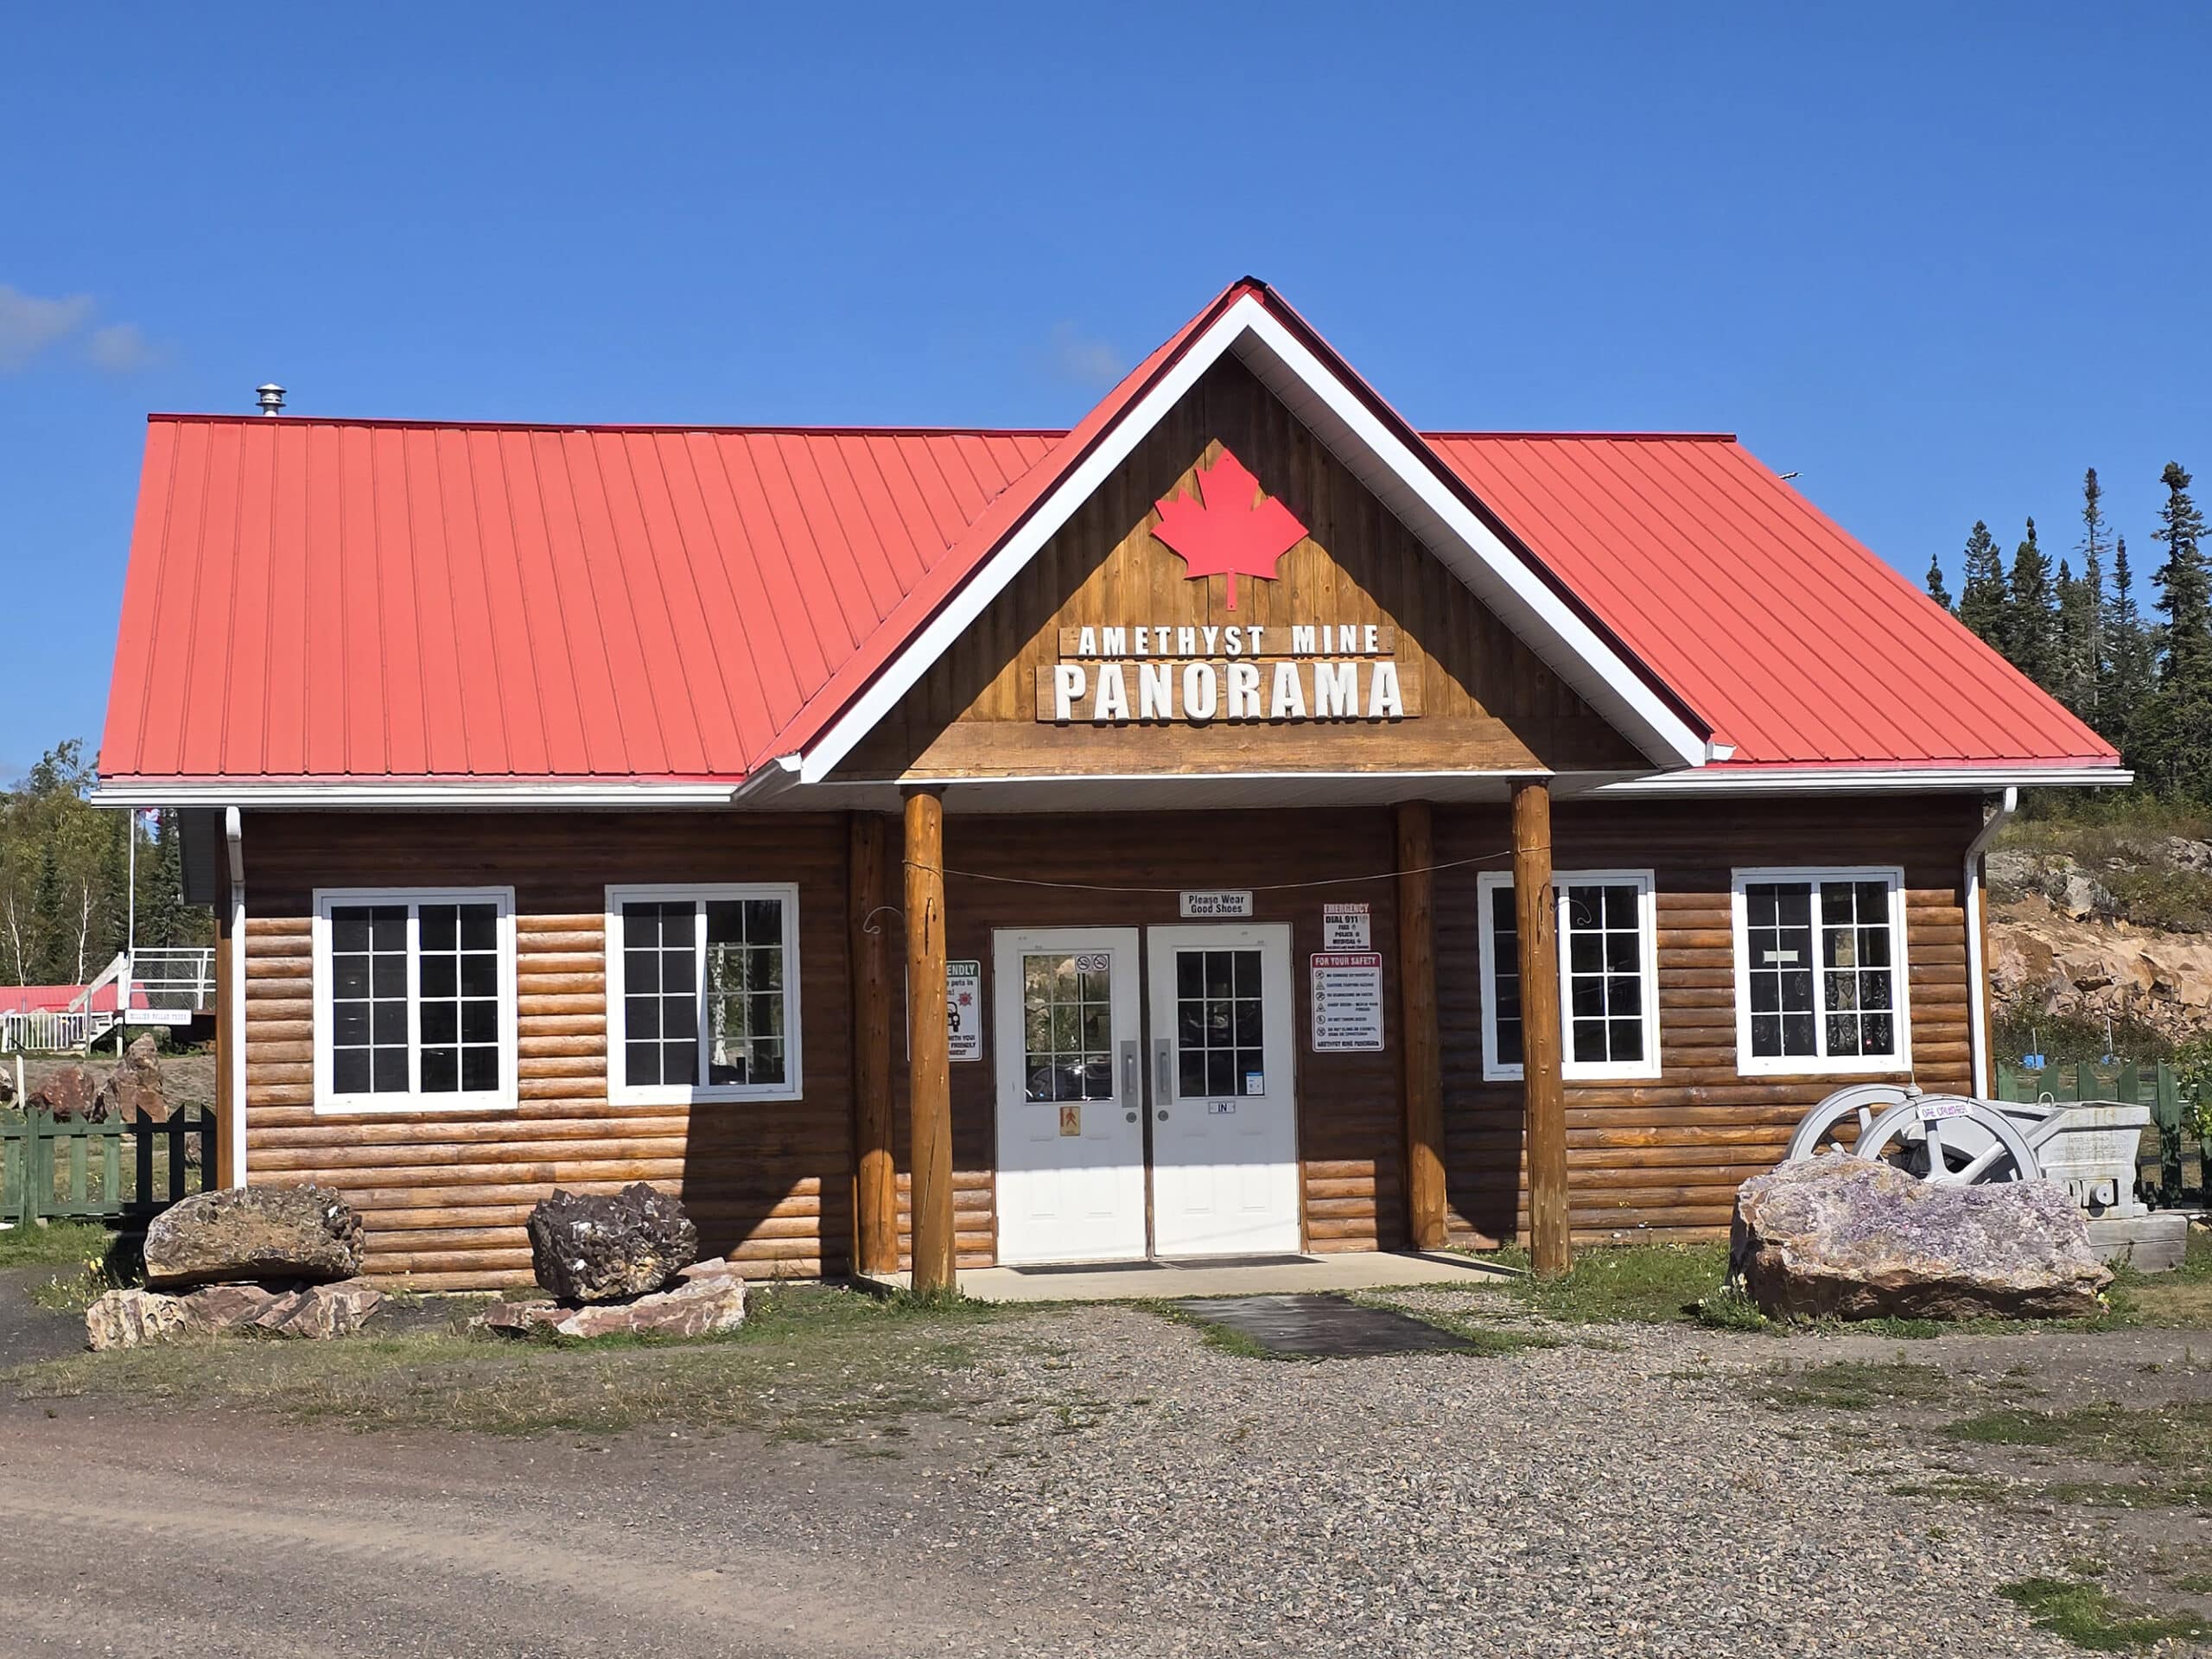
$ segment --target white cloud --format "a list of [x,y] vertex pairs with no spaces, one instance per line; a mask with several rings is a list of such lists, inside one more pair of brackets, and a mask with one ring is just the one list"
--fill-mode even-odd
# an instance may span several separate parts
[[89,321],[94,309],[91,297],[81,295],[47,300],[0,283],[0,372],[14,372],[24,368],[46,348],[77,331]]
[[86,341],[86,355],[95,367],[111,373],[127,373],[150,365],[157,353],[139,327],[128,321],[104,325],[93,329]]
[[1127,367],[1118,353],[1108,341],[1085,334],[1071,323],[1064,322],[1055,326],[1051,335],[1051,364],[1053,372],[1060,378],[1082,385],[1103,388],[1120,380]]

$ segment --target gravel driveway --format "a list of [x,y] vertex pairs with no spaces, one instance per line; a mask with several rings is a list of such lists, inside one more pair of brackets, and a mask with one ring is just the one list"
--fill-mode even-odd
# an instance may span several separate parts
[[[1776,1410],[1754,1400],[1775,1367],[1899,1354],[1896,1341],[1743,1336],[1680,1326],[1591,1326],[1543,1351],[1299,1363],[1241,1357],[1147,1310],[1105,1306],[1045,1311],[995,1327],[957,1412],[918,1421],[894,1458],[662,1428],[612,1440],[305,1429],[218,1408],[182,1424],[142,1408],[75,1399],[0,1407],[0,1625],[9,1653],[45,1656],[158,1648],[169,1655],[664,1656],[822,1654],[1543,1656],[2069,1655],[1995,1590],[2112,1546],[2113,1522],[2077,1509],[2030,1512],[1898,1492],[1956,1453],[1908,1417]],[[2075,1390],[2212,1392],[2186,1334],[2143,1332],[2090,1338],[1950,1338],[1908,1345],[1986,1396],[2024,1390],[2023,1355],[2048,1351]],[[2203,1541],[2201,1519],[2166,1511],[2155,1526]]]

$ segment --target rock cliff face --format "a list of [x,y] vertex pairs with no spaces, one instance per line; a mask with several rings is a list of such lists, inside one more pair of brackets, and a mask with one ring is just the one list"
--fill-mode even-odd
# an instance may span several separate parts
[[[2001,852],[1991,857],[1990,963],[1998,1014],[2015,1019],[2056,1016],[2136,1022],[2178,1044],[2212,1031],[2212,932],[2200,931],[2196,893],[2212,864],[2212,844],[2171,837],[2130,857],[2079,861],[2063,855]],[[2141,909],[2147,882],[2174,925],[2152,926],[2130,916]]]
[[2212,937],[2166,931],[2090,916],[2074,917],[2038,896],[1993,907],[1991,922],[1992,977],[1999,1016],[2063,1015],[2136,1021],[2178,1043],[2212,1029]]

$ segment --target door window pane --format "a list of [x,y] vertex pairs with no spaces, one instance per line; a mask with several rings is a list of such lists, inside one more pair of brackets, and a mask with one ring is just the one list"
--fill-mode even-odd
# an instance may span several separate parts
[[1035,1103],[1108,1100],[1115,1095],[1112,1046],[1112,957],[1110,952],[1026,952],[1022,957],[1025,1098]]
[[1177,1093],[1181,1097],[1263,1094],[1266,1090],[1264,1046],[1265,1011],[1262,984],[1262,955],[1257,949],[1186,949],[1177,951]]

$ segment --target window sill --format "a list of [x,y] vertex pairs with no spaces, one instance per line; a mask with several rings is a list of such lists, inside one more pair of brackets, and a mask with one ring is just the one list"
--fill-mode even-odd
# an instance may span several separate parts
[[1840,1060],[1790,1055],[1770,1060],[1756,1058],[1738,1062],[1738,1076],[1747,1077],[1774,1078],[1819,1077],[1880,1077],[1912,1075],[1912,1065],[1909,1057],[1854,1057]]
[[655,1106],[677,1107],[801,1101],[804,1097],[803,1089],[796,1085],[779,1085],[772,1088],[732,1087],[648,1087],[610,1086],[607,1101],[613,1106]]
[[317,1116],[385,1116],[408,1115],[446,1116],[474,1113],[512,1113],[518,1109],[518,1098],[505,1094],[479,1094],[461,1095],[427,1095],[420,1094],[341,1096],[315,1100],[312,1109]]

